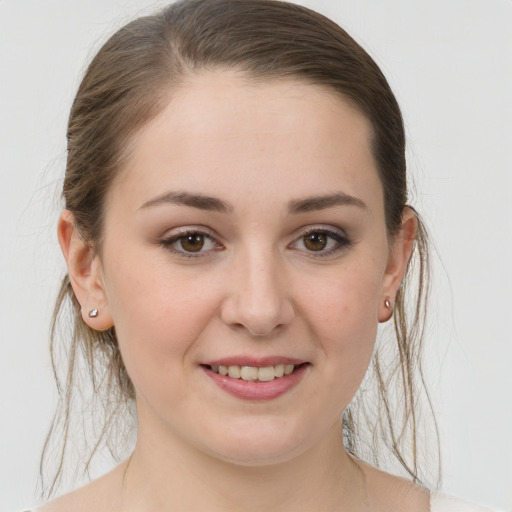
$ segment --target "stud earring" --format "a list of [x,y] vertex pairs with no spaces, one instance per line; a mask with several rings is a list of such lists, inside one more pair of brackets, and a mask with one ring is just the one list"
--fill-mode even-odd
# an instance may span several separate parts
[[98,317],[99,313],[98,309],[96,308],[90,311],[88,315],[90,319],[91,318],[95,318]]
[[385,306],[387,309],[391,309],[391,303],[389,298],[386,298],[384,302]]

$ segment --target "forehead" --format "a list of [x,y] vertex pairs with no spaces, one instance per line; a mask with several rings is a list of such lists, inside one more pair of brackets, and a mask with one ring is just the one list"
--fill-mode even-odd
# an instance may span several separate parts
[[349,102],[327,88],[294,80],[255,81],[233,71],[216,71],[193,74],[178,90],[174,90],[165,109],[132,138],[130,155],[112,189],[129,188],[140,201],[168,190],[193,190],[205,194],[237,198],[251,194],[265,194],[279,200],[288,200],[290,195],[299,196],[326,193],[335,188],[370,201],[381,200],[382,192],[371,149],[372,130],[369,121]]

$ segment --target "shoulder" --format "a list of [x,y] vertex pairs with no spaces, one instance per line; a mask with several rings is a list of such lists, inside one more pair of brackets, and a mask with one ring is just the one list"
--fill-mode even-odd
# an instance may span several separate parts
[[361,461],[357,459],[357,463],[363,471],[367,486],[368,497],[373,509],[385,512],[430,512],[430,492],[422,486],[416,485],[410,481],[400,477],[390,474]]
[[431,497],[431,512],[494,512],[489,509],[474,505],[456,498],[438,494],[433,494]]
[[122,484],[126,463],[124,462],[105,475],[90,483],[27,512],[78,512],[95,510],[98,511],[119,509],[119,499],[121,495]]

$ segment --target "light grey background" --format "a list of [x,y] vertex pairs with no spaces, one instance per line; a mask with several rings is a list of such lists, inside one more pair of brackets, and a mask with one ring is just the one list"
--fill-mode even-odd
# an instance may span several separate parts
[[[442,436],[445,491],[486,505],[512,511],[512,341],[510,325],[512,314],[512,190],[512,2],[508,0],[433,0],[424,3],[407,0],[311,0],[300,2],[333,17],[364,45],[381,65],[402,106],[409,138],[409,165],[418,189],[412,201],[427,219],[439,257],[436,262],[428,348],[431,387]],[[56,244],[55,225],[60,207],[58,193],[65,160],[65,135],[67,114],[83,68],[105,37],[131,18],[164,3],[139,0],[0,0],[0,340],[0,511],[17,510],[34,503],[39,455],[56,397],[47,346],[49,320],[63,263]]]

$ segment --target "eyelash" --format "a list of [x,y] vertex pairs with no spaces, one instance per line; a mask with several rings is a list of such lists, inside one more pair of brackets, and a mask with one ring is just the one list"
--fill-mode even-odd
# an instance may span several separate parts
[[[170,237],[160,241],[160,245],[172,253],[184,258],[200,258],[207,257],[213,251],[222,251],[222,247],[217,241],[214,236],[203,230],[199,229],[189,229],[173,235]],[[325,250],[321,250],[317,251],[305,249],[300,249],[311,257],[318,258],[327,257],[335,254],[342,250],[350,247],[353,243],[347,236],[338,232],[324,228],[317,228],[313,227],[308,229],[304,232],[289,245],[290,247],[304,241],[308,236],[315,235],[323,235],[335,242],[335,246]],[[187,251],[183,249],[178,249],[173,246],[188,237],[200,235],[218,247],[205,251],[201,248],[198,252]]]
[[205,242],[206,244],[206,239],[218,247],[211,250],[217,251],[221,250],[221,245],[216,240],[214,236],[201,229],[187,229],[160,241],[160,245],[172,253],[184,258],[198,258],[205,257],[209,254],[205,254],[206,251],[200,250],[196,252],[189,251],[183,250],[185,249],[180,250],[172,246],[189,237],[198,235],[204,237]]
[[315,251],[305,249],[309,256],[316,258],[328,257],[333,255],[344,249],[349,248],[353,243],[345,234],[324,228],[311,227],[301,234],[292,245],[302,242],[309,236],[314,234],[319,235],[324,235],[329,239],[334,240],[335,244],[334,246],[327,250]]

